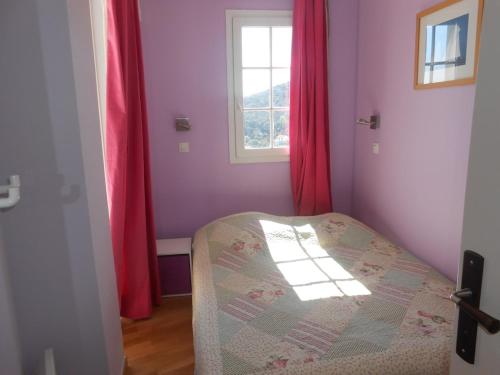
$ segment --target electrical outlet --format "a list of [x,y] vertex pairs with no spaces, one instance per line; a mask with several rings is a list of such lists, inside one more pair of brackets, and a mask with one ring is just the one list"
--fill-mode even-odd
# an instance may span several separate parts
[[373,154],[374,154],[378,155],[380,151],[380,144],[378,143],[373,143],[372,146],[372,150]]
[[179,152],[182,153],[186,153],[190,152],[190,144],[187,142],[181,142],[183,143],[179,143]]

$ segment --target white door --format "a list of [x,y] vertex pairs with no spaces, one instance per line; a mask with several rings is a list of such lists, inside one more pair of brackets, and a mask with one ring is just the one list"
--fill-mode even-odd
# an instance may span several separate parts
[[[485,5],[479,72],[474,119],[472,130],[467,190],[466,195],[462,250],[472,250],[484,256],[484,271],[480,305],[479,309],[500,320],[500,70],[500,21],[500,0],[486,0]],[[455,344],[452,350],[452,358],[451,375],[475,374],[488,375],[500,374],[500,333],[493,336],[480,327],[477,333],[475,361],[474,365],[465,362],[455,352]]]
[[7,268],[5,263],[4,246],[2,236],[2,230],[0,226],[0,374],[21,375],[21,368],[20,355],[17,331],[17,323],[15,319],[12,299],[11,294],[11,289],[7,275]]

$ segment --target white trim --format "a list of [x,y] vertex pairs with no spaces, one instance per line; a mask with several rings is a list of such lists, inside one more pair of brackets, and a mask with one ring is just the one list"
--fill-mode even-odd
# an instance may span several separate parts
[[192,245],[192,239],[189,237],[184,237],[184,238],[156,239],[157,249],[157,256],[182,255],[187,255],[191,253]]
[[100,120],[101,139],[103,153],[105,152],[106,116],[106,91],[107,83],[106,79],[107,65],[107,4],[106,0],[90,0],[91,17],[92,40],[94,51],[94,64],[97,84],[98,104],[98,112]]
[[[93,329],[100,331],[106,352],[107,368],[109,374],[116,374],[121,370],[123,354],[122,335],[115,274],[111,235],[109,223],[109,215],[106,195],[101,133],[101,118],[99,114],[99,104],[97,76],[92,24],[92,16],[105,17],[104,8],[92,8],[96,10],[102,9],[102,13],[92,13],[90,1],[72,0],[66,0],[74,79],[76,97],[77,113],[79,124],[81,148],[86,196],[86,212],[88,212],[92,245],[93,257],[95,272],[96,284],[100,307],[100,326],[93,325]],[[94,341],[93,333],[85,329],[90,323],[88,318],[82,315],[79,323],[75,322],[83,333],[82,339]],[[101,21],[94,19],[94,25],[103,25]],[[78,299],[84,298],[77,293]],[[104,0],[97,0],[93,3],[100,1],[104,4]]]
[[284,17],[287,21],[282,25],[291,25],[292,11],[280,10],[226,10],[226,34],[227,56],[227,82],[228,104],[228,118],[229,138],[230,164],[262,163],[277,162],[289,162],[289,148],[266,150],[256,150],[241,152],[241,147],[238,147],[237,137],[241,137],[237,130],[235,94],[236,90],[234,51],[234,22],[239,17],[243,17],[251,19],[264,18],[269,19],[273,24],[280,25]]

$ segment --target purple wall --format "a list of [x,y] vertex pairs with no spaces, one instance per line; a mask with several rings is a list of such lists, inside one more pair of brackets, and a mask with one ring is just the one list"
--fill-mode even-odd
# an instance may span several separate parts
[[[415,14],[440,0],[355,0],[333,0],[330,4],[330,79],[332,167],[332,181],[335,210],[354,215],[435,266],[451,278],[455,278],[460,245],[468,150],[475,86],[417,91],[413,89]],[[159,237],[192,235],[197,228],[218,217],[241,211],[261,211],[286,215],[293,214],[288,163],[233,165],[229,164],[227,109],[225,9],[291,9],[293,0],[186,0],[180,1],[142,0],[142,10],[145,68],[150,120],[154,199]],[[382,128],[376,132],[353,126],[355,115],[367,116],[377,110],[382,115]],[[188,133],[176,133],[173,127],[173,119],[180,115],[190,116],[194,129]],[[178,152],[178,142],[191,142],[191,153],[183,154]],[[380,155],[371,154],[371,144],[380,143]]]
[[[417,91],[413,89],[415,29],[416,13],[440,1],[438,0],[361,0],[359,12],[358,79],[357,112],[359,116],[368,116],[376,110],[381,114],[381,129],[376,131],[358,127],[356,132],[353,207],[355,217],[363,221],[434,266],[451,278],[456,279],[460,249],[468,154],[475,88],[471,86]],[[374,155],[371,151],[372,142],[380,142],[380,155]]]
[[158,263],[160,279],[160,287],[162,296],[170,295],[189,294],[192,292],[191,285],[191,275],[189,255],[171,255],[167,256],[158,256]]
[[[293,0],[186,0],[180,1],[142,0],[142,19],[146,83],[150,124],[154,199],[158,237],[192,235],[197,228],[218,217],[242,211],[262,211],[276,214],[291,215],[293,210],[288,163],[233,165],[229,163],[226,62],[225,9],[292,9]],[[351,0],[334,0],[331,5],[333,38],[332,42],[333,70],[332,118],[336,124],[332,132],[333,157],[334,195],[336,210],[349,213],[351,207],[353,148],[354,89],[355,75],[356,9]],[[191,118],[193,129],[188,133],[176,133],[173,126],[174,117],[184,115]],[[182,154],[178,152],[178,142],[190,142],[191,152]]]
[[356,85],[357,73],[356,69],[358,33],[358,0],[330,0],[329,6],[330,20],[329,29],[330,43],[329,47],[330,55],[330,89],[330,116],[331,120],[330,133],[332,180],[332,187],[334,211],[352,215],[353,166],[354,154],[356,95]]

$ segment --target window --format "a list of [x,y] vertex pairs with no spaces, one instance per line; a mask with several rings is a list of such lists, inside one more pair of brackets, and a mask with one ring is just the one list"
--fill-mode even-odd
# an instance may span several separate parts
[[467,49],[467,40],[469,20],[469,13],[437,25],[428,25],[426,28],[427,41],[426,45],[425,72],[425,76],[424,83],[448,81],[447,76],[450,72],[447,68],[452,68],[466,65]]
[[292,33],[292,13],[287,11],[227,11],[228,72],[230,153],[231,163],[245,163],[289,161],[290,68]]

